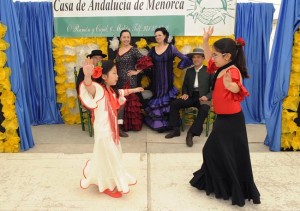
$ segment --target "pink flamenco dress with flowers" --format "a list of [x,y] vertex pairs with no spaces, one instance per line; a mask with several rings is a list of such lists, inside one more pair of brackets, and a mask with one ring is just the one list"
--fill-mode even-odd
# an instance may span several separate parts
[[[97,185],[100,193],[105,193],[116,198],[122,196],[111,192],[116,191],[124,194],[129,192],[129,186],[136,183],[136,179],[125,171],[122,159],[122,152],[119,134],[119,130],[117,120],[117,111],[120,106],[125,103],[126,100],[124,96],[125,90],[119,90],[119,98],[117,99],[116,95],[112,89],[109,90],[103,85],[93,81],[92,83],[96,89],[95,95],[93,96],[88,92],[83,81],[79,86],[79,97],[85,107],[93,111],[94,142],[95,141],[91,159],[87,161],[83,171],[83,178],[80,182],[81,188],[85,189],[92,185]],[[100,77],[102,73],[101,67],[96,67],[93,76],[93,80]]]

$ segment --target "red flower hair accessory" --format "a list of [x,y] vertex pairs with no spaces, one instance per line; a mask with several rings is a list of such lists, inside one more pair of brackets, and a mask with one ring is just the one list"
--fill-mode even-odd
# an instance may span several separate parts
[[102,76],[102,67],[101,66],[97,66],[93,68],[95,69],[94,70],[92,76],[94,78],[98,78]]
[[243,46],[241,47],[245,46],[245,40],[244,42],[243,38],[239,37],[241,38],[237,38],[236,40],[236,44],[239,46]]

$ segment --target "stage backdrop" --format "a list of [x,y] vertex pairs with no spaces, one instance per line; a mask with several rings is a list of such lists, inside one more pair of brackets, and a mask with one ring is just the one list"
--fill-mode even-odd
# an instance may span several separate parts
[[197,36],[202,35],[202,29],[210,25],[214,26],[215,31],[214,36],[225,36],[234,34],[234,30],[236,7],[236,0],[150,0],[57,0],[53,0],[54,23],[56,36],[69,37],[89,37],[93,36],[110,37],[119,35],[120,31],[124,29],[129,29],[133,36],[153,36],[154,30],[158,27],[165,26],[172,36]]

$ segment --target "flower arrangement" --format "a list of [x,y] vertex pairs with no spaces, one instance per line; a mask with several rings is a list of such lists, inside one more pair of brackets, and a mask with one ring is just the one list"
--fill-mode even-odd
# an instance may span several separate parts
[[289,150],[291,149],[296,150],[300,150],[300,127],[298,127],[294,120],[299,117],[297,111],[300,101],[299,95],[300,93],[300,37],[300,33],[298,29],[294,35],[294,44],[292,54],[292,60],[290,80],[290,85],[287,97],[283,100],[282,120],[281,141],[281,147],[285,150]]
[[77,101],[77,93],[75,88],[74,67],[78,70],[82,65],[83,60],[85,59],[87,54],[89,54],[92,50],[101,48],[101,50],[106,51],[107,47],[107,39],[103,37],[104,38],[69,38],[55,37],[52,41],[54,47],[53,50],[53,55],[55,60],[55,64],[54,69],[56,73],[56,77],[55,78],[56,84],[57,102],[62,104],[60,111],[63,119],[66,124],[75,124],[80,123],[80,118],[78,106]]
[[4,66],[7,60],[6,54],[2,51],[5,51],[10,45],[2,39],[6,33],[7,27],[0,22],[0,94],[0,101],[2,105],[2,111],[4,118],[4,120],[1,125],[5,130],[5,132],[0,132],[0,152],[20,152],[20,140],[19,136],[17,132],[18,126],[18,121],[15,106],[15,102],[16,98],[14,94],[11,90],[11,86],[9,78],[11,74],[10,68]]

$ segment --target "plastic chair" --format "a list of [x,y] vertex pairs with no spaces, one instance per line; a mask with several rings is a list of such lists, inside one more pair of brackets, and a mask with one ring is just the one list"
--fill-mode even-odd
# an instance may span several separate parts
[[[92,137],[94,132],[93,129],[92,120],[92,116],[91,111],[87,109],[87,108],[83,106],[78,96],[77,97],[79,110],[81,123],[82,129],[84,132],[85,130],[85,124],[87,124],[89,133],[89,136]],[[75,84],[77,83],[77,71],[75,66],[74,68]]]
[[[182,121],[181,128],[184,132],[186,125],[192,125],[192,124],[194,120],[197,116],[198,112],[198,109],[195,107],[189,107],[191,108],[187,108],[183,109],[182,114]],[[212,106],[211,106],[205,121],[206,127],[206,137],[208,136],[210,128],[210,125],[213,124],[214,121],[216,117],[216,114],[215,114]]]
[[182,112],[182,122],[181,127],[182,131],[184,131],[187,124],[188,125],[192,125],[194,120],[197,116],[198,112],[198,109],[195,107],[190,107],[188,108],[184,108]]

